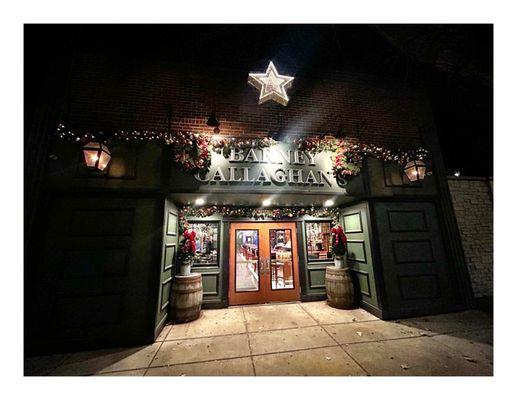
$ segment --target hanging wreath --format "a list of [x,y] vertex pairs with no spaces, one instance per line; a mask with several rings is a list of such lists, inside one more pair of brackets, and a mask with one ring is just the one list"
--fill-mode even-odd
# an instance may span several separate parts
[[200,173],[207,173],[211,164],[211,151],[212,145],[209,137],[205,135],[189,132],[179,132],[174,135],[171,135],[169,139],[169,143],[172,147],[172,153],[173,161],[181,167],[185,171],[193,174]]

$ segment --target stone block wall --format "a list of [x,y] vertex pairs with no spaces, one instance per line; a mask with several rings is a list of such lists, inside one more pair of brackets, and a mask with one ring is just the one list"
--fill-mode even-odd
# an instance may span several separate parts
[[475,297],[493,296],[493,206],[492,179],[464,177],[448,177],[448,182],[451,195],[467,264],[469,269]]

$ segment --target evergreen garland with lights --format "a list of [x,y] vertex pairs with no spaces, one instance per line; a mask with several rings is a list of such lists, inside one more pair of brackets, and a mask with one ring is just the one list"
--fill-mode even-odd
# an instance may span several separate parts
[[201,218],[209,217],[213,215],[221,215],[225,217],[251,218],[259,220],[270,219],[274,220],[298,218],[304,216],[309,216],[317,218],[331,218],[335,224],[338,220],[339,210],[335,208],[293,207],[287,207],[268,209],[260,209],[252,207],[236,206],[223,206],[211,205],[213,206],[199,207],[185,206],[180,209],[179,216],[180,229],[183,231],[190,228],[186,217]]
[[[211,164],[211,152],[213,151],[228,158],[231,148],[264,148],[276,145],[276,141],[270,137],[262,138],[245,138],[215,137],[206,134],[189,132],[178,132],[172,133],[163,131],[145,130],[140,131],[136,130],[129,131],[119,130],[114,132],[113,139],[124,142],[160,141],[172,147],[173,159],[176,164],[187,172],[192,174],[208,172]],[[291,139],[299,150],[317,153],[325,151],[332,152],[333,171],[336,178],[343,178],[355,176],[360,173],[363,161],[367,157],[372,157],[385,162],[393,162],[403,165],[412,160],[423,160],[428,157],[428,151],[422,147],[415,150],[392,150],[384,147],[371,144],[357,143],[344,139],[338,139],[332,136],[314,137]],[[80,143],[86,143],[90,141],[100,141],[109,143],[103,132],[79,132],[68,129],[63,124],[59,124],[55,133],[59,138]]]

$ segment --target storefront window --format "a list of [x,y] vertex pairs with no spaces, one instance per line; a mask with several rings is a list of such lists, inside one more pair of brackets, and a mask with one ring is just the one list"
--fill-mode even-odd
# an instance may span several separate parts
[[305,225],[306,233],[308,262],[327,261],[332,260],[331,245],[332,238],[331,235],[331,222],[307,222]]
[[190,223],[190,228],[196,232],[196,253],[194,257],[194,265],[218,265],[218,222],[209,222],[207,223]]

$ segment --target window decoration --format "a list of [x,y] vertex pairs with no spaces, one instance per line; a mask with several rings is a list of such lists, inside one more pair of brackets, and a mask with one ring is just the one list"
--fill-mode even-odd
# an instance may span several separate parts
[[306,222],[305,225],[306,236],[307,256],[308,262],[314,262],[329,261],[333,260],[332,249],[332,243],[331,222],[328,221],[324,222]]
[[189,224],[189,229],[195,232],[195,252],[193,258],[194,265],[218,265],[219,243],[219,224],[216,222],[194,222]]

